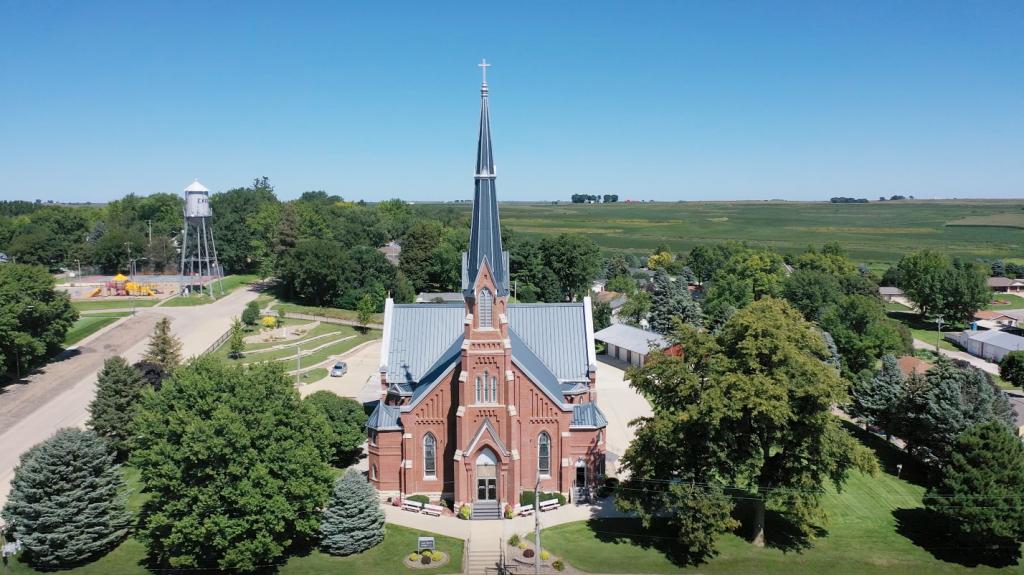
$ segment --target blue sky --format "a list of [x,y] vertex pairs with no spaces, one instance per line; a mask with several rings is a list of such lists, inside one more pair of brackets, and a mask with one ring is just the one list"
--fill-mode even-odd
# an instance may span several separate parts
[[179,192],[197,176],[212,190],[223,190],[268,175],[283,199],[317,188],[352,199],[450,200],[471,198],[481,56],[488,59],[499,195],[504,200],[566,199],[573,193],[616,193],[622,198],[669,200],[726,199],[826,199],[831,196],[1024,197],[1024,1],[603,2],[406,3],[274,2],[132,2],[0,0],[0,198],[106,201],[128,193]]

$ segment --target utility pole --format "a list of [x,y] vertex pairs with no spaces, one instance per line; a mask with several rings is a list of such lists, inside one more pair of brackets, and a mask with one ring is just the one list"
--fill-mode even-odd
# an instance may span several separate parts
[[297,342],[296,345],[296,360],[297,362],[296,379],[297,386],[300,382],[301,358],[300,352],[301,354],[300,346],[301,344]]
[[147,220],[148,228],[148,245],[151,246],[152,244],[152,225],[151,227],[152,220],[150,219],[151,220]]
[[941,355],[939,345],[941,341],[942,337],[942,327],[944,323],[944,318],[941,314],[936,316],[937,333],[936,350],[937,354]]
[[540,488],[540,472],[538,464],[537,477],[535,486],[534,499],[535,533],[535,542],[536,542],[534,555],[535,561],[535,574],[540,575],[540,553],[541,547],[540,524],[540,508],[539,504]]

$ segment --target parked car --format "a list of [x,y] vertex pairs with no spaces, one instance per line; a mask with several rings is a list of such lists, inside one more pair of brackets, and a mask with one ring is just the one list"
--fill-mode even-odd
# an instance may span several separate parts
[[335,363],[330,372],[330,377],[339,377],[344,376],[347,372],[347,365],[344,361],[339,361]]

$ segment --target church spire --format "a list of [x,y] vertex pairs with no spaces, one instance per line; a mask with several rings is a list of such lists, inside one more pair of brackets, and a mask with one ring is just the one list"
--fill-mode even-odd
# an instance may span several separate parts
[[481,107],[472,221],[469,249],[463,269],[463,289],[469,296],[485,260],[491,271],[499,296],[506,296],[509,292],[509,285],[507,255],[502,245],[495,185],[495,173],[491,141],[486,73],[489,66],[484,59],[479,65],[483,71],[483,79],[481,89]]

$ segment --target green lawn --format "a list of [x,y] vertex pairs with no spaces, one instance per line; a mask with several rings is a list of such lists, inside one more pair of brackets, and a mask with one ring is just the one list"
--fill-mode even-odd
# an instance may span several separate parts
[[[950,351],[956,351],[959,349],[955,345],[944,338],[940,339],[939,334],[936,330],[936,325],[931,322],[922,320],[919,314],[907,311],[894,311],[890,310],[889,316],[907,325],[911,333],[914,338],[925,342],[934,347],[938,341],[939,348]],[[943,334],[958,331],[955,326],[943,325]]]
[[72,306],[79,311],[88,311],[114,309],[128,309],[132,307],[134,302],[134,307],[150,307],[157,304],[159,300],[155,298],[131,298],[127,299],[109,300],[111,299],[96,299],[76,301],[72,301]]
[[[967,567],[957,561],[967,562],[944,534],[936,533],[933,527],[937,522],[920,507],[924,487],[896,478],[892,473],[900,454],[880,447],[887,473],[874,477],[853,473],[841,493],[831,492],[825,497],[824,506],[829,518],[823,535],[813,540],[808,548],[784,550],[787,542],[778,517],[769,514],[766,530],[770,546],[758,550],[737,534],[722,535],[718,544],[719,555],[702,565],[679,567],[665,555],[672,552],[672,540],[665,528],[644,531],[636,520],[624,519],[595,520],[562,525],[542,530],[542,542],[545,547],[578,569],[589,572],[613,573],[800,574],[912,574],[937,575],[957,573],[1023,573],[1021,565],[998,568],[985,566]],[[861,434],[862,439],[879,447],[881,441]],[[908,462],[904,477],[914,470]]]
[[[317,575],[329,573],[357,573],[361,575],[385,575],[395,573],[436,573],[441,574],[462,573],[463,540],[426,532],[418,531],[387,523],[387,533],[384,540],[377,546],[363,553],[347,557],[334,557],[315,550],[304,556],[291,558],[276,572],[282,575]],[[130,538],[105,556],[89,564],[55,573],[70,575],[143,575],[155,573],[142,566],[145,556],[145,547],[137,539]],[[449,554],[452,560],[443,568],[424,570],[411,570],[404,567],[403,558],[416,549],[417,536],[433,534],[438,549]],[[33,574],[41,573],[14,559],[8,567],[10,575]],[[0,568],[0,573],[9,573]]]
[[92,334],[124,317],[131,315],[130,312],[110,312],[102,315],[95,315],[81,316],[72,326],[68,331],[65,338],[64,346],[70,346],[75,344]]
[[[215,294],[218,298],[228,295],[240,286],[251,284],[259,280],[259,276],[252,274],[239,274],[226,276],[221,282],[215,282],[213,289]],[[207,304],[213,301],[208,294],[208,290],[200,293],[194,293],[188,296],[178,296],[170,298],[162,305],[169,307],[182,307]],[[221,286],[223,289],[223,296],[221,294]]]
[[322,379],[328,375],[328,368],[319,367],[313,369],[302,372],[302,373],[299,379],[300,383],[310,383],[318,381]]
[[[311,338],[327,334],[340,333],[347,335],[354,333],[353,329],[348,327],[335,324],[327,324],[323,323],[306,332],[299,340],[288,340],[272,341],[264,343],[252,344],[246,344],[246,350],[249,351],[271,348],[280,345],[290,345],[293,347],[296,342],[303,342]],[[312,323],[307,320],[300,320],[286,319],[285,322],[290,334],[291,328]],[[329,336],[314,341],[322,343],[330,340]],[[275,333],[280,333],[280,329],[274,329]]]
[[1009,303],[991,304],[987,305],[985,309],[993,311],[1000,311],[1014,309],[1024,309],[1024,298],[1015,295],[1005,294],[995,294],[992,299],[994,301],[1004,301]]
[[[257,353],[246,353],[242,359],[243,363],[284,359],[289,357],[294,358],[296,351],[296,342],[278,342],[287,346],[281,349]],[[347,326],[332,326],[341,328],[332,335],[312,341],[305,345],[300,339],[298,342],[299,349],[310,349],[344,337],[357,335],[355,329]],[[226,351],[226,346],[219,350],[217,352]]]
[[891,312],[909,312],[912,310],[910,308],[900,303],[896,302],[885,302],[885,310]]
[[[358,321],[358,314],[356,311],[337,308],[306,306],[290,303],[278,302],[273,305],[274,310],[282,309],[287,313],[302,313],[352,321]],[[383,314],[374,314],[369,322],[378,324],[383,321]]]

